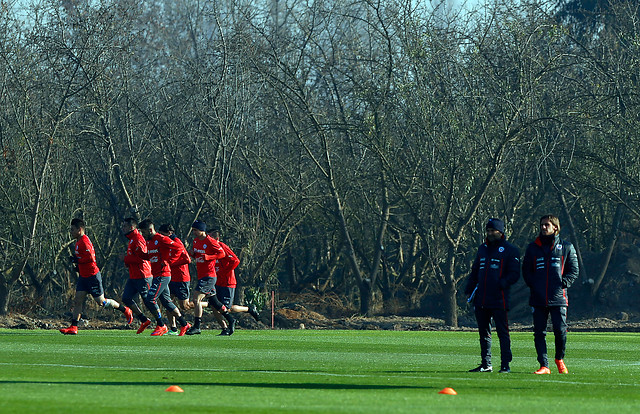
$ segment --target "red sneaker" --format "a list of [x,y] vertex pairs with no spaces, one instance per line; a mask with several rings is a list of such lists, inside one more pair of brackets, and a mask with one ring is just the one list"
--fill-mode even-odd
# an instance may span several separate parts
[[156,326],[155,330],[151,333],[151,336],[161,336],[167,333],[168,331],[168,329],[166,325],[162,325],[164,326]]
[[61,333],[67,335],[76,335],[78,332],[78,327],[76,326],[69,326],[71,327],[60,329],[60,331]]
[[140,334],[150,325],[151,321],[152,320],[147,319],[144,323],[143,321],[137,331],[137,334]]
[[179,332],[178,336],[184,336],[188,329],[190,329],[192,325],[189,323],[188,322],[185,326],[181,327]]
[[555,361],[555,362],[557,366],[559,374],[568,374],[568,370],[562,359],[558,360],[557,358]]
[[130,308],[125,306],[124,317],[125,315],[127,325],[130,325],[133,321],[133,316],[132,312]]
[[549,368],[543,366],[533,373],[536,374],[540,375],[543,374],[549,374],[551,373]]

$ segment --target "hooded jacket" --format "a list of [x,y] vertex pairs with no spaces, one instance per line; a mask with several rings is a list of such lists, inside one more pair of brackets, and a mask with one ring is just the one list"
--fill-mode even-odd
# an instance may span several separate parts
[[465,295],[470,296],[475,291],[473,302],[476,307],[508,310],[510,286],[517,282],[520,276],[520,253],[519,249],[507,241],[504,235],[501,240],[493,243],[486,242],[479,246],[465,290]]
[[577,278],[579,274],[579,267],[575,249],[571,243],[561,239],[557,234],[550,245],[543,244],[540,237],[528,245],[523,262],[522,270],[524,281],[530,289],[530,306],[535,307],[558,306],[568,306],[568,298],[566,290]]

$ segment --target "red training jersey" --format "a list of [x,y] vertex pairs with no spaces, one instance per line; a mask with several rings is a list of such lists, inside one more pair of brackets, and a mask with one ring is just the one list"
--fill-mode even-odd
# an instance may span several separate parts
[[171,282],[190,282],[189,264],[191,260],[187,252],[183,243],[176,235],[170,236],[173,241],[179,248],[177,252],[172,252],[172,257],[175,253],[175,258],[171,261],[170,265],[171,273]]
[[97,265],[95,255],[95,251],[92,243],[86,234],[83,234],[77,241],[75,245],[75,256],[78,260],[78,272],[81,277],[90,277],[95,275],[100,271]]
[[151,277],[151,266],[149,261],[143,258],[147,252],[147,242],[137,229],[132,229],[134,230],[125,235],[129,240],[126,254],[124,258],[124,264],[128,267],[130,279],[141,279]]
[[146,257],[149,261],[151,266],[151,272],[153,277],[170,277],[171,275],[170,264],[171,262],[178,250],[178,245],[171,240],[170,238],[159,233],[156,233],[151,239],[147,241],[147,252]]
[[216,285],[231,288],[235,288],[237,284],[234,269],[239,265],[240,261],[231,249],[224,243],[219,241],[218,243],[222,248],[225,254],[225,257],[217,259],[215,268],[217,276],[217,280]]
[[215,263],[216,259],[223,258],[225,254],[218,241],[207,235],[204,239],[195,238],[193,244],[193,256],[196,262],[197,276],[199,280],[206,277],[216,277]]

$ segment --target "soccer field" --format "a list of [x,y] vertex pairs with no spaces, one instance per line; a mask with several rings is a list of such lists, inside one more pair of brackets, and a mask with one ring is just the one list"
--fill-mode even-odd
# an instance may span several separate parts
[[[479,347],[476,332],[339,331],[285,330],[237,331],[232,337],[217,337],[214,330],[190,337],[136,335],[132,330],[81,331],[78,336],[65,336],[54,330],[0,330],[0,413],[94,412],[105,411],[116,413],[148,412],[267,413],[391,413],[538,412],[561,413],[637,413],[640,409],[640,333],[569,333],[566,362],[571,374],[532,375],[537,366],[532,333],[512,333],[514,359],[511,374],[465,372],[479,363]],[[494,366],[499,366],[499,347],[494,343]],[[445,387],[456,389],[457,395],[438,394]],[[179,385],[185,392],[165,392],[170,385]],[[553,335],[549,335],[549,348],[553,357]]]

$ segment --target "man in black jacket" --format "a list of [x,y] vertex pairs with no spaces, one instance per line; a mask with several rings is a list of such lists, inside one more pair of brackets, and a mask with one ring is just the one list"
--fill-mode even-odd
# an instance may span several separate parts
[[534,374],[550,374],[547,355],[546,334],[547,322],[550,314],[554,331],[555,343],[555,360],[559,373],[567,375],[568,371],[563,360],[565,355],[567,328],[566,320],[568,301],[566,290],[578,277],[579,269],[576,251],[572,244],[559,238],[560,226],[559,219],[552,215],[545,215],[540,220],[540,233],[536,240],[528,245],[523,262],[523,277],[525,282],[530,289],[530,305],[533,309],[534,341],[540,368]]
[[482,361],[480,365],[468,372],[492,372],[491,357],[491,318],[493,318],[500,343],[501,359],[501,374],[510,372],[510,363],[512,359],[511,344],[508,325],[509,295],[510,286],[518,281],[520,274],[520,253],[519,249],[507,241],[505,235],[504,223],[499,219],[491,218],[486,225],[486,241],[479,247],[465,290],[469,302],[473,301],[479,331]]

